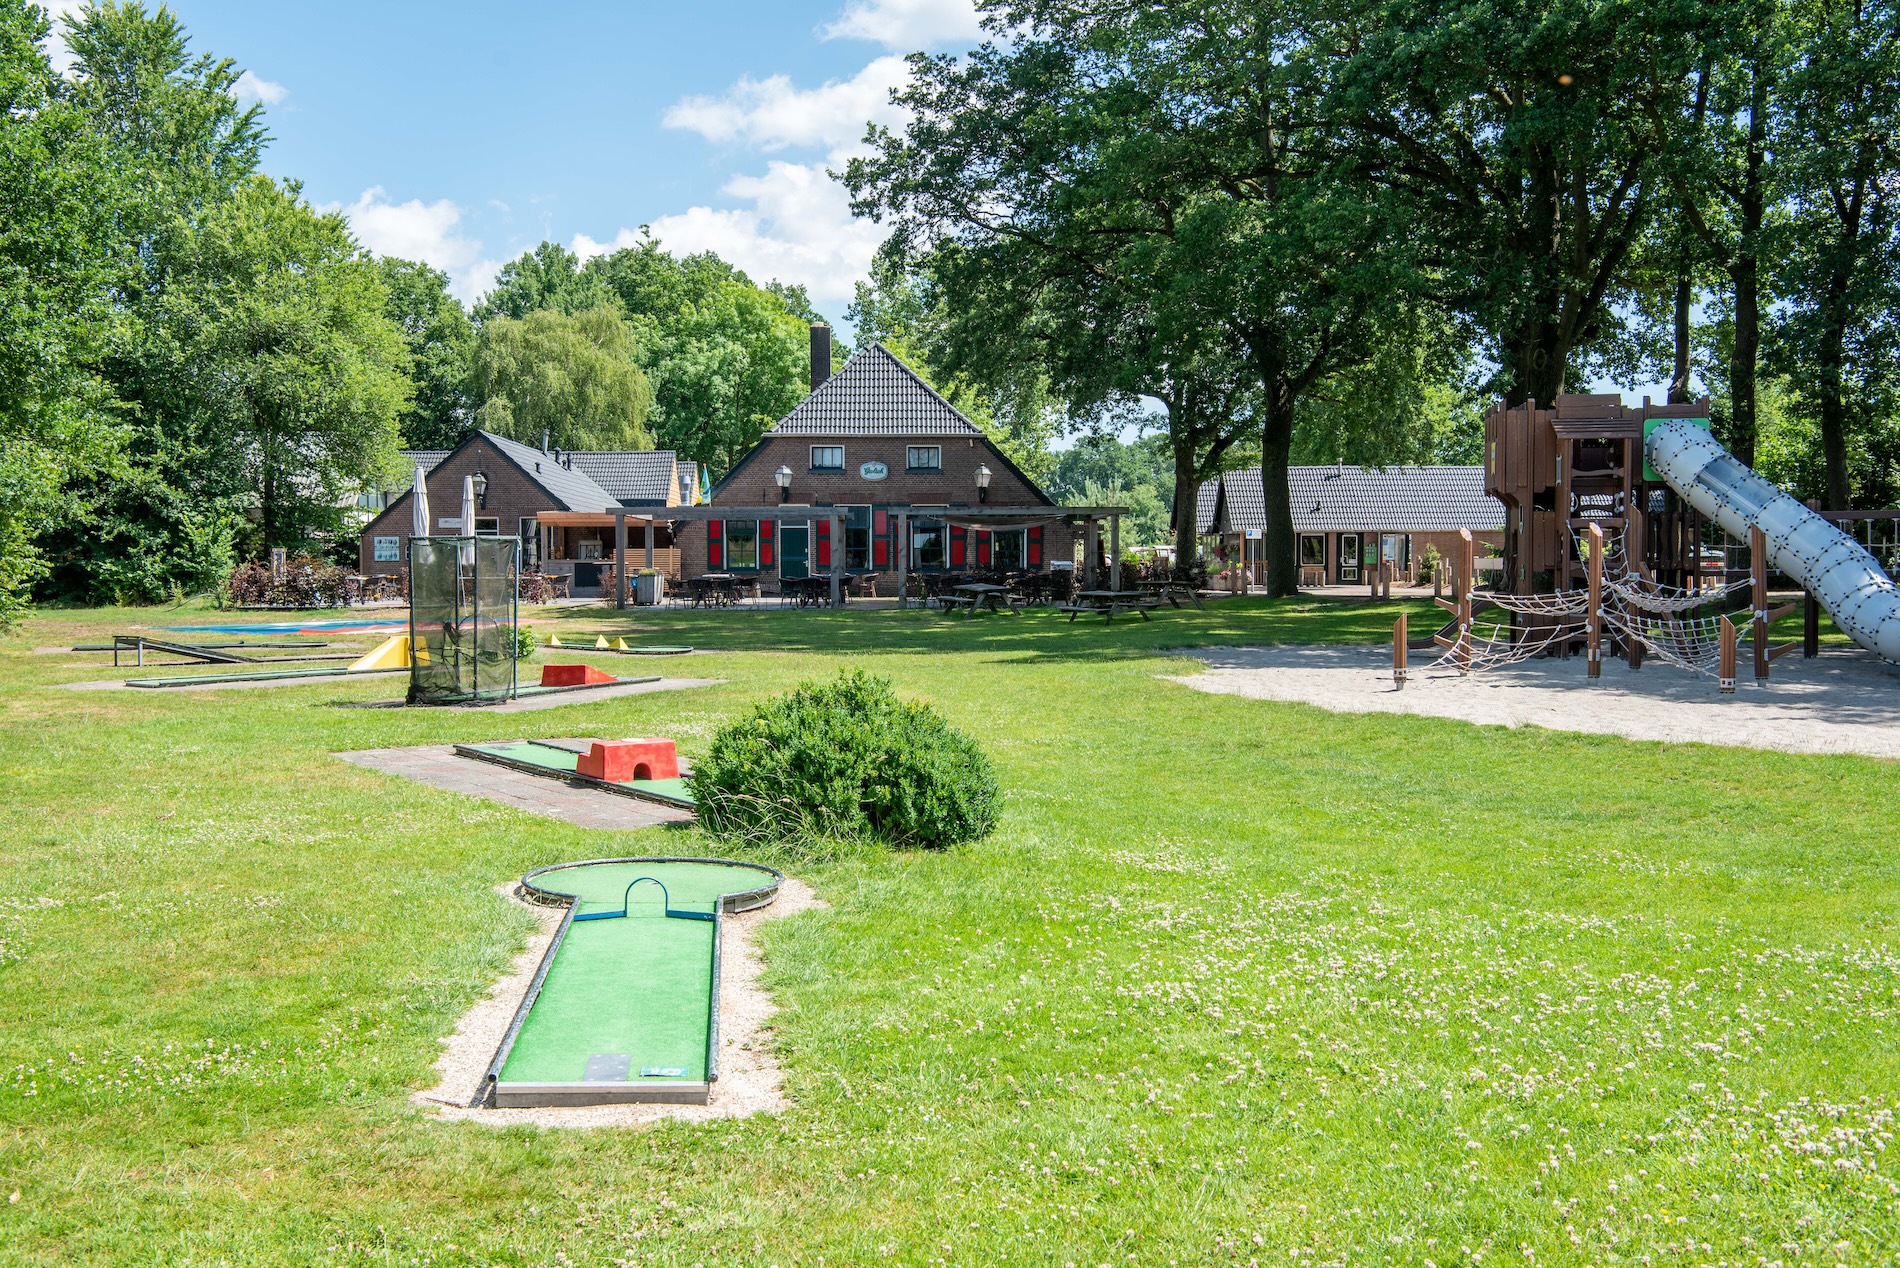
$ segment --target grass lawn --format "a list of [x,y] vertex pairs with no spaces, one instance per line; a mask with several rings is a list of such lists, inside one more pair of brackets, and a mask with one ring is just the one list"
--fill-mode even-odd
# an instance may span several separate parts
[[[568,613],[535,620],[540,632],[624,634],[715,649],[689,659],[599,659],[613,669],[724,678],[723,686],[509,715],[339,708],[400,693],[399,677],[261,690],[70,693],[50,684],[111,675],[108,658],[31,651],[172,618],[153,611],[48,612],[0,645],[0,859],[12,881],[0,898],[0,1263],[813,1264],[1875,1263],[1900,1255],[1900,1150],[1890,1150],[1900,1092],[1900,879],[1893,848],[1900,773],[1891,762],[1644,743],[1390,715],[1351,715],[1193,692],[1159,679],[1188,644],[1383,640],[1399,606],[1239,601],[1107,627],[1040,614],[963,622],[923,613]],[[992,839],[950,852],[786,861],[830,906],[764,927],[790,1111],[773,1117],[636,1131],[557,1131],[434,1122],[410,1102],[458,1017],[491,986],[530,928],[495,888],[542,864],[614,854],[724,852],[691,829],[596,833],[349,766],[331,754],[371,746],[583,734],[672,734],[691,755],[751,700],[849,664],[883,673],[981,738],[1003,775],[1007,815]]]

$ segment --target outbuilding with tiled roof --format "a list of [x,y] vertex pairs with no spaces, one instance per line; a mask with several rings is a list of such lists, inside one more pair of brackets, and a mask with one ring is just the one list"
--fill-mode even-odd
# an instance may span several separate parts
[[[1401,466],[1378,468],[1337,465],[1291,467],[1287,475],[1302,585],[1369,584],[1381,556],[1401,575],[1415,574],[1429,547],[1446,556],[1455,549],[1460,530],[1469,530],[1480,543],[1502,544],[1503,506],[1483,491],[1483,468],[1459,466]],[[1267,525],[1260,467],[1226,473],[1202,484],[1196,509],[1199,534],[1215,539],[1214,552],[1234,583],[1244,575],[1254,584],[1264,583]]]

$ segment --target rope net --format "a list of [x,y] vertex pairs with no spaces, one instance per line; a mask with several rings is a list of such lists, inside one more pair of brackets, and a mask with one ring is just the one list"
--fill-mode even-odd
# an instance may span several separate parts
[[[1749,591],[1749,582],[1737,581],[1691,589],[1661,585],[1628,566],[1623,532],[1604,532],[1602,615],[1605,630],[1642,646],[1658,660],[1695,673],[1719,676],[1723,617],[1719,611],[1735,593]],[[1482,671],[1528,660],[1567,647],[1571,639],[1587,634],[1591,620],[1588,590],[1565,590],[1556,592],[1519,595],[1487,591],[1474,592],[1474,617],[1437,659],[1433,667],[1455,668],[1462,673]],[[1511,614],[1512,620],[1481,621],[1475,609],[1481,603]],[[1738,641],[1752,637],[1752,622],[1737,622]],[[1716,615],[1700,615],[1697,610],[1718,607]]]

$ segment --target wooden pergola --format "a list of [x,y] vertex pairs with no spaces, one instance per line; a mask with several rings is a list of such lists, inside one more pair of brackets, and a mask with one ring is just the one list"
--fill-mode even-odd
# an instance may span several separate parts
[[[782,522],[804,522],[828,518],[832,542],[843,542],[845,507],[787,503],[772,506],[710,505],[618,509],[607,512],[542,512],[539,522],[550,527],[614,527],[615,608],[627,607],[628,520],[645,523],[644,568],[653,568],[653,526],[725,519]],[[910,519],[952,522],[972,527],[1008,527],[1041,520],[1084,524],[1084,578],[1092,577],[1102,521],[1107,520],[1109,536],[1109,590],[1120,590],[1119,521],[1127,508],[1107,506],[1055,507],[932,504],[880,507],[897,520],[897,575],[900,607],[907,603]],[[830,570],[830,606],[837,608],[844,606],[845,550],[834,549]]]

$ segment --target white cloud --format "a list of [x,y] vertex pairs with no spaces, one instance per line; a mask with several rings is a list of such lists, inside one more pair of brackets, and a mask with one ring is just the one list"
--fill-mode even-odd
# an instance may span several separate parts
[[458,233],[462,212],[458,205],[446,198],[427,204],[416,198],[400,204],[388,201],[384,187],[369,187],[350,205],[332,204],[323,209],[343,211],[358,239],[374,253],[421,261],[448,274],[452,294],[470,304],[490,285],[502,262],[484,257],[482,241]]
[[981,37],[982,31],[974,0],[851,0],[837,20],[819,29],[824,39],[861,39],[875,42],[894,50],[915,51],[948,41],[970,42]]
[[695,132],[714,142],[742,142],[768,151],[793,146],[821,146],[834,151],[855,145],[862,139],[867,123],[901,124],[905,113],[888,101],[891,90],[905,82],[909,71],[901,57],[878,57],[848,80],[834,80],[814,89],[798,90],[788,76],[778,75],[761,80],[742,78],[721,96],[689,96],[667,110],[662,120],[667,127]]
[[[815,305],[840,307],[852,297],[854,283],[868,275],[870,264],[883,235],[877,225],[851,217],[848,194],[819,166],[772,161],[763,175],[734,177],[721,192],[752,205],[734,210],[700,206],[653,221],[651,233],[675,256],[711,250],[761,283],[772,280],[804,285]],[[578,234],[570,248],[584,257],[639,243],[635,230],[622,229],[606,244]]]
[[41,0],[41,7],[45,9],[49,19],[50,31],[46,50],[53,70],[63,77],[68,73],[76,60],[65,42],[65,32],[72,17],[78,14],[85,4],[85,0]]
[[290,92],[285,86],[263,78],[246,69],[240,76],[233,87],[233,95],[239,103],[257,102],[268,106],[279,104]]

